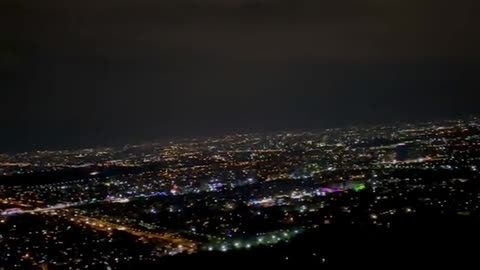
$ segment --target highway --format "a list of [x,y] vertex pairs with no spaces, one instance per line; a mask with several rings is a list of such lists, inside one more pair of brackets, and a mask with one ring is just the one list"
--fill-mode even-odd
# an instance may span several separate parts
[[197,252],[198,248],[196,243],[188,239],[169,233],[157,233],[140,230],[123,225],[110,222],[86,216],[75,214],[66,209],[49,212],[54,215],[60,215],[66,218],[70,221],[80,225],[87,226],[95,230],[100,231],[108,232],[110,233],[116,230],[130,234],[139,238],[142,240],[146,240],[161,243],[163,247],[168,247],[170,250],[169,254],[184,253],[191,254]]

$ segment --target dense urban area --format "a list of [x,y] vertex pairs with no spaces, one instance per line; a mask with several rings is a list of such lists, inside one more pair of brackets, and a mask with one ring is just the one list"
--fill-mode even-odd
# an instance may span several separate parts
[[316,262],[318,267],[351,264],[380,266],[384,263],[410,263],[421,258],[427,264],[432,257],[437,262],[463,262],[475,259],[475,247],[468,248],[469,242],[478,245],[480,216],[480,118],[469,117],[463,119],[407,124],[384,125],[321,130],[317,132],[265,134],[240,134],[216,138],[190,139],[167,143],[150,143],[120,147],[0,154],[0,269],[128,269],[196,263],[205,265],[225,261],[230,264],[254,264],[254,260],[273,264],[282,263]]

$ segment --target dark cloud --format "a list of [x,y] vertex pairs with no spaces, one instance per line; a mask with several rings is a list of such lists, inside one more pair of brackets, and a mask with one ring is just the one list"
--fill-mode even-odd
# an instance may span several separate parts
[[302,0],[271,0],[149,1],[144,0],[134,1],[95,1],[91,0],[71,2],[51,1],[28,1],[25,15],[28,22],[25,34],[26,41],[45,50],[61,53],[81,53],[138,56],[162,55],[172,49],[182,52],[211,53],[233,55],[234,50],[241,56],[255,57],[259,54],[272,57],[304,56],[346,60],[357,59],[374,59],[415,57],[470,58],[480,56],[479,49],[478,27],[480,20],[476,14],[480,6],[475,0],[461,0],[453,3],[447,0],[381,0],[348,0],[326,1]]
[[133,0],[34,1],[30,0],[6,0],[3,24],[7,28],[1,40],[1,54],[2,86],[0,116],[3,126],[0,149],[10,150],[49,147],[76,147],[84,145],[118,143],[138,140],[242,131],[266,131],[284,129],[313,129],[327,126],[444,117],[479,112],[474,100],[478,98],[478,70],[480,61],[479,4],[473,0],[362,0],[315,1],[311,0],[165,0],[161,1]]

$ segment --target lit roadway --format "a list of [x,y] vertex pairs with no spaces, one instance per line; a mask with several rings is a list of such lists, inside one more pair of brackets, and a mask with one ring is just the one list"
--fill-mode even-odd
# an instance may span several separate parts
[[[77,203],[71,203],[59,204],[45,208],[25,209],[18,208],[8,209],[2,212],[0,212],[0,215],[5,216],[17,215],[24,214],[30,214],[39,213],[62,209],[78,206],[89,204],[91,204],[88,202],[81,202]],[[28,205],[18,203],[15,203],[20,207],[31,207]]]
[[98,231],[103,231],[111,233],[112,231],[116,230],[125,232],[140,238],[140,239],[147,240],[157,241],[163,243],[168,243],[164,246],[171,248],[171,253],[195,253],[197,250],[197,244],[190,240],[183,238],[181,238],[175,235],[167,233],[162,233],[162,234],[139,230],[125,226],[98,219],[85,216],[77,215],[73,215],[67,210],[59,210],[50,212],[51,214],[55,214],[63,216],[67,218],[72,222],[83,225],[88,226]]
[[40,208],[35,208],[31,210],[32,206],[24,203],[6,199],[0,202],[1,203],[17,206],[19,208],[8,209],[1,212],[0,211],[0,215],[5,216],[17,215],[24,214],[30,214],[46,212],[80,206],[91,204],[104,203],[102,202],[115,203],[126,203],[132,200],[140,198],[146,198],[156,196],[158,196],[158,193],[153,192],[148,195],[139,195],[127,197],[119,198],[109,198],[101,200],[89,201],[84,201],[68,203],[61,203],[51,206]]
[[[91,227],[92,228],[99,231],[111,232],[114,230],[124,231],[141,239],[156,241],[166,244],[165,246],[171,248],[171,254],[187,252],[185,253],[193,253],[197,251],[197,244],[190,240],[178,237],[172,234],[165,233],[161,234],[142,231],[117,224],[85,216],[71,214],[68,208],[89,204],[93,203],[88,201],[73,203],[69,203],[59,204],[45,208],[23,209],[32,206],[11,201],[7,201],[11,205],[19,206],[19,208],[8,209],[0,213],[3,216],[7,216],[25,214],[31,214],[44,213],[63,216],[73,222]],[[127,201],[122,201],[119,203],[123,203]]]

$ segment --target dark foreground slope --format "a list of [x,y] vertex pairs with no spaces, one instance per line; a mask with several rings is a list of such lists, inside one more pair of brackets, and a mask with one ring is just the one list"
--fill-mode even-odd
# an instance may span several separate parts
[[244,267],[299,266],[318,268],[369,267],[382,268],[423,266],[428,267],[437,267],[448,265],[457,267],[478,266],[478,259],[477,248],[480,238],[478,221],[471,217],[457,216],[446,217],[422,213],[405,217],[393,224],[391,228],[382,228],[371,226],[324,226],[315,230],[305,233],[294,240],[271,248],[260,248],[249,250],[226,252],[203,253],[167,258],[157,263],[147,263],[125,266],[125,270],[137,267],[155,269],[163,269],[167,267]]

